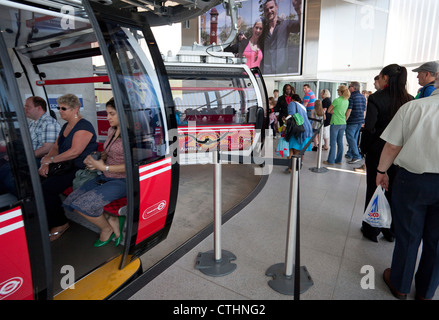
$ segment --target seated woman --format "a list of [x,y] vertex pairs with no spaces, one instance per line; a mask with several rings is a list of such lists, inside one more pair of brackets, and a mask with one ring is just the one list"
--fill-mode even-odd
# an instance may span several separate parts
[[115,200],[126,196],[126,179],[124,159],[122,140],[120,138],[120,128],[114,100],[110,99],[106,105],[107,116],[110,126],[107,139],[104,144],[104,151],[101,159],[96,160],[90,155],[83,161],[90,170],[99,170],[104,173],[98,176],[94,179],[87,182],[78,189],[72,192],[65,200],[63,205],[71,210],[76,212],[101,229],[101,234],[94,244],[95,247],[100,247],[108,243],[116,237],[115,246],[118,246],[122,240],[122,235],[123,225],[125,220],[124,216],[119,217],[109,216],[108,219],[104,214],[104,206]]
[[[39,174],[46,179],[42,183],[42,187],[49,228],[50,231],[49,236],[51,241],[58,239],[69,227],[68,221],[64,214],[62,206],[62,202],[59,194],[67,188],[71,186],[77,170],[85,168],[84,161],[85,157],[97,149],[96,134],[92,124],[81,116],[79,112],[81,104],[79,98],[72,94],[66,94],[57,99],[60,116],[66,122],[61,129],[60,133],[55,143],[47,155],[41,159],[41,166],[39,170]],[[74,162],[62,173],[57,175],[48,175],[49,171],[49,164],[70,161]]]

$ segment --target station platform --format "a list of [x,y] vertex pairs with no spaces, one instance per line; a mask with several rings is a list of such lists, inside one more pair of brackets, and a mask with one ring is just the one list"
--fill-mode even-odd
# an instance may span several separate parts
[[[328,173],[314,173],[308,169],[316,167],[317,152],[307,152],[304,157],[303,166],[300,172],[300,229],[301,241],[300,252],[301,266],[306,266],[314,284],[300,296],[300,300],[396,300],[392,295],[382,279],[382,272],[390,266],[394,245],[380,236],[378,244],[364,238],[360,230],[365,199],[366,177],[364,173],[354,172],[353,168],[361,166],[362,162],[350,165],[345,158],[342,165],[329,166]],[[287,234],[290,175],[285,172],[285,167],[274,166],[272,172],[264,182],[263,188],[259,192],[246,206],[222,225],[222,249],[232,252],[236,257],[236,270],[226,276],[216,277],[207,276],[194,267],[198,253],[214,249],[214,235],[211,234],[188,251],[129,298],[131,300],[292,300],[294,296],[281,294],[273,290],[267,283],[273,278],[264,275],[268,268],[275,264],[285,262],[285,255]],[[213,167],[199,166],[197,168],[183,168],[183,181],[185,171],[189,170],[193,185],[199,184],[204,191],[202,195],[210,205],[206,207],[200,199],[200,189],[180,187],[178,210],[196,214],[202,206],[203,214],[213,219],[212,189],[208,190],[204,183],[213,179]],[[361,287],[362,279],[367,275],[361,271],[364,266],[371,266],[367,274],[371,277],[368,290]],[[245,190],[239,185],[234,185],[233,192],[247,194],[249,190]],[[415,291],[414,285],[408,299],[414,299]],[[233,164],[233,169],[242,172],[238,164]],[[254,186],[261,181],[259,176],[252,182]],[[322,160],[326,160],[328,151],[323,151]],[[439,300],[438,292],[433,300]],[[223,201],[228,202],[224,195]],[[223,190],[228,184],[223,184]]]

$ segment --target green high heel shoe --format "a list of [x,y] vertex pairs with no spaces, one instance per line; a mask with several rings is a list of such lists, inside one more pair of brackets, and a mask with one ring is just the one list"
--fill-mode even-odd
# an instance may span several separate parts
[[101,241],[99,238],[95,241],[94,246],[95,247],[101,247],[107,244],[112,241],[112,239],[116,236],[114,235],[116,234],[112,233],[108,240],[105,241]]
[[120,233],[119,237],[115,240],[115,246],[117,247],[121,242],[123,238],[123,229],[126,218],[125,216],[119,216],[119,225]]

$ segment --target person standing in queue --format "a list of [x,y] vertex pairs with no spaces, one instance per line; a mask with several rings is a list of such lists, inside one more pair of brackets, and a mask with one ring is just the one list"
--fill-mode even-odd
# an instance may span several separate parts
[[439,70],[439,65],[436,61],[427,62],[412,71],[417,73],[418,83],[423,87],[419,89],[416,99],[420,99],[425,97],[429,97],[435,89],[434,82],[435,84],[435,75]]
[[349,104],[350,93],[348,89],[345,85],[341,85],[337,90],[339,97],[333,100],[332,104],[328,109],[328,113],[331,114],[330,131],[330,148],[327,161],[322,162],[327,165],[342,164],[343,150],[343,141],[344,133],[346,129],[346,121],[348,116],[347,112]]
[[[389,190],[390,184],[389,177],[387,173],[392,164],[397,164],[400,168],[394,180],[391,204],[394,227],[395,243],[392,260],[391,267],[385,270],[383,276],[385,282],[395,297],[399,299],[406,299],[415,277],[416,294],[415,298],[420,300],[427,299],[432,299],[439,284],[439,188],[439,147],[437,140],[439,133],[439,115],[438,111],[439,99],[439,73],[435,77],[435,90],[429,97],[409,102],[402,106],[393,118],[381,136],[386,143],[383,149],[377,169],[376,184]],[[415,269],[418,259],[418,251],[422,241],[422,252],[416,274]]]
[[[381,90],[369,96],[366,112],[365,124],[363,130],[361,142],[361,149],[365,156],[367,190],[366,188],[365,209],[366,209],[376,189],[376,184],[377,168],[381,153],[386,142],[380,138],[381,135],[400,107],[407,102],[414,99],[406,90],[407,76],[407,68],[395,64],[391,64],[382,69],[378,77],[379,85]],[[377,236],[382,232],[386,240],[391,242],[394,241],[392,229],[378,228],[373,227],[363,221],[361,231],[366,238],[374,242],[378,242]],[[390,186],[386,192],[386,197],[390,203],[393,180],[397,171],[397,167],[392,165],[387,172],[390,180]]]
[[[290,151],[288,159],[298,155],[302,152],[311,151],[312,147],[311,142],[306,149],[304,149],[312,137],[313,133],[312,125],[310,121],[307,116],[307,111],[305,107],[301,103],[300,95],[294,94],[293,99],[288,106],[288,115],[285,120],[297,113],[302,117],[304,121],[303,126],[305,130],[300,134],[297,137],[293,135],[289,138],[289,147]],[[292,173],[291,162],[289,166],[285,172]],[[303,166],[303,154],[301,157],[301,166]]]
[[278,119],[279,127],[283,126],[284,122],[283,123],[283,118],[288,116],[288,106],[291,101],[292,101],[292,97],[295,92],[294,88],[289,84],[285,84],[283,87],[283,92],[282,96],[280,96],[273,110],[279,113]]
[[[78,97],[72,94],[67,94],[57,98],[58,107],[61,118],[66,121],[61,130],[56,142],[52,147],[48,154],[41,159],[41,166],[39,170],[39,174],[46,179],[42,183],[42,187],[48,222],[50,231],[49,236],[51,241],[58,239],[69,227],[69,223],[64,213],[61,200],[59,194],[71,186],[77,170],[85,168],[84,161],[85,157],[97,149],[96,134],[92,124],[79,114],[81,103]],[[49,175],[49,163],[71,163],[61,174],[55,175]]]
[[94,247],[100,247],[109,243],[115,237],[115,246],[118,246],[122,240],[122,231],[125,220],[125,216],[116,217],[104,215],[104,208],[108,203],[121,198],[126,197],[126,173],[122,140],[120,136],[120,127],[114,99],[112,98],[106,103],[107,118],[110,125],[108,132],[108,136],[104,144],[103,158],[97,160],[90,155],[85,158],[84,163],[88,169],[102,171],[103,174],[98,176],[94,179],[87,182],[78,189],[72,192],[65,200],[63,206],[71,210],[76,212],[95,225],[101,230],[99,238],[94,243]]

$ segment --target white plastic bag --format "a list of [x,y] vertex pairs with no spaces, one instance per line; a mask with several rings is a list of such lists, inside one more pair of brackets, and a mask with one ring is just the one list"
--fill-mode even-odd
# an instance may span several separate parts
[[367,207],[364,213],[363,217],[363,221],[364,221],[373,227],[382,228],[390,228],[391,222],[392,222],[391,211],[390,206],[385,196],[384,191],[381,186],[378,186]]

